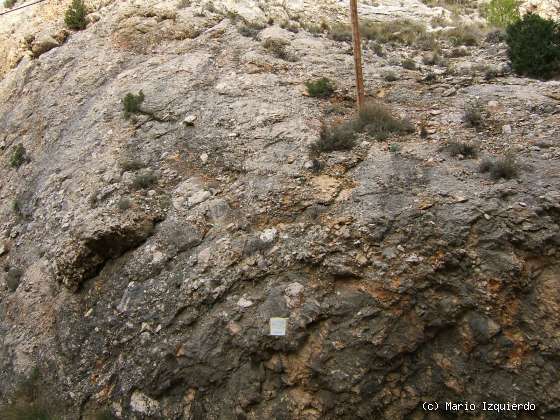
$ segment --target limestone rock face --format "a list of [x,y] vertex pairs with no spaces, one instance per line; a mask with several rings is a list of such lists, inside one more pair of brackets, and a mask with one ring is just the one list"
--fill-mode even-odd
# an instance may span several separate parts
[[[434,45],[430,33],[457,26],[450,11],[414,0],[360,1],[360,15],[364,20],[395,21],[394,43],[363,39],[363,62],[368,99],[382,102],[391,116],[408,119],[416,131],[376,137],[375,131],[355,133],[353,149],[317,152],[322,127],[355,119],[354,74],[351,44],[338,25],[347,21],[348,2],[332,0],[212,0],[88,0],[91,18],[85,31],[65,32],[62,19],[67,0],[50,0],[0,18],[0,419],[12,408],[31,403],[58,418],[181,419],[197,420],[248,419],[433,419],[456,414],[424,411],[423,401],[534,402],[536,410],[522,414],[529,418],[556,419],[560,400],[560,286],[560,126],[560,84],[513,76],[500,34],[475,34],[457,47],[461,33],[437,39],[438,58],[422,59]],[[333,81],[333,97],[311,97],[306,83],[325,77]],[[145,96],[136,112],[125,112],[123,98]],[[428,32],[416,34],[404,18],[426,22]],[[53,48],[40,55],[31,51],[44,35]],[[475,9],[465,7],[460,18],[469,23],[480,21]],[[268,39],[282,39],[287,52],[266,48]],[[476,411],[473,418],[490,420],[495,413]]]

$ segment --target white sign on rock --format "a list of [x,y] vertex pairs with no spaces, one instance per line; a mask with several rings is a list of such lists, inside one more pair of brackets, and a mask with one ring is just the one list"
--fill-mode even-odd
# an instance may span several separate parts
[[270,335],[273,336],[285,336],[286,334],[287,322],[287,318],[270,318]]

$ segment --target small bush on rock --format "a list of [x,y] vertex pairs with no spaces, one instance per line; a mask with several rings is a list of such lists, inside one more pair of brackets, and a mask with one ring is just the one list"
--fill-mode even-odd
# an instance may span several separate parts
[[148,172],[137,174],[133,181],[133,187],[136,189],[145,189],[153,185],[157,182],[157,176],[151,172],[148,171]]
[[11,167],[15,168],[19,168],[22,164],[28,161],[26,150],[23,144],[19,143],[19,144],[15,146],[14,150],[10,158],[10,163]]
[[507,29],[506,41],[509,48],[508,54],[512,64],[512,68],[516,73],[536,78],[548,79],[560,73],[560,24],[552,20],[543,18],[535,14],[527,14],[520,20],[509,26]]
[[19,285],[23,274],[23,272],[20,268],[13,267],[8,270],[6,278],[6,283],[10,291],[15,291]]
[[465,107],[463,119],[466,124],[472,127],[478,127],[482,125],[483,117],[483,107],[479,101],[473,101],[466,104]]
[[416,63],[413,59],[409,58],[403,60],[401,66],[402,64],[402,67],[408,70],[416,70]]
[[145,98],[141,89],[137,96],[131,93],[127,93],[122,102],[123,103],[124,113],[125,119],[129,119],[131,115],[140,112],[140,106],[143,102]]
[[391,70],[387,70],[386,72],[385,70],[382,74],[383,79],[388,82],[393,82],[399,79],[398,75],[393,71]]
[[4,7],[10,9],[15,5],[17,0],[4,0]]
[[516,177],[518,174],[518,166],[515,160],[512,156],[507,156],[494,160],[486,158],[482,161],[479,167],[479,172],[484,173],[489,172],[491,177],[494,179],[501,179],[499,178],[510,179]]
[[325,98],[332,96],[335,90],[335,84],[329,79],[324,77],[314,81],[310,81],[306,82],[307,91],[311,97]]
[[289,42],[283,39],[275,38],[267,38],[263,43],[263,47],[270,52],[276,57],[288,61],[295,61],[295,58],[288,52],[287,47],[289,44]]
[[394,117],[389,109],[382,104],[375,102],[367,103],[360,112],[357,119],[354,124],[356,131],[361,131],[365,132],[379,140],[383,140],[393,133],[407,133],[414,132],[414,126],[407,120]]
[[329,38],[335,41],[342,42],[348,42],[352,40],[352,33],[350,27],[346,25],[338,24],[331,26],[328,30],[328,38]]
[[322,125],[319,138],[311,147],[311,151],[316,154],[327,152],[345,150],[351,150],[355,145],[355,133],[351,123],[347,122],[336,125],[329,126],[324,123]]
[[83,0],[73,0],[71,4],[68,8],[65,13],[65,22],[66,26],[70,29],[78,30],[82,30],[86,28],[87,24],[86,19],[87,11]]
[[475,158],[478,152],[476,146],[466,143],[453,141],[448,143],[446,149],[452,157],[458,156],[462,156],[464,158]]
[[493,25],[499,27],[504,28],[519,20],[520,19],[519,6],[519,0],[491,0],[485,8],[484,10],[484,14],[488,22]]
[[469,46],[474,46],[478,44],[482,35],[480,30],[477,26],[473,25],[461,25],[449,30],[441,32],[443,36],[444,34],[454,46],[458,46],[462,45]]

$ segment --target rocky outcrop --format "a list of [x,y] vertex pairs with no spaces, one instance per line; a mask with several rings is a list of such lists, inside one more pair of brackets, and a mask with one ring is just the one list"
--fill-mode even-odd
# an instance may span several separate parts
[[81,283],[97,275],[107,261],[117,258],[144,242],[153,232],[155,220],[142,214],[117,218],[113,217],[97,217],[93,220],[85,221],[65,240],[60,240],[59,250],[55,252],[54,268],[56,279],[73,290],[77,290]]
[[[410,119],[416,130],[381,140],[360,132],[353,149],[310,155],[310,144],[317,140],[323,121],[335,123],[353,118],[354,92],[350,43],[331,39],[320,29],[305,26],[315,16],[340,21],[347,6],[345,2],[268,2],[259,8],[252,2],[103,2],[86,30],[72,34],[47,53],[24,59],[0,81],[0,302],[0,405],[15,407],[38,395],[55,415],[71,419],[111,416],[124,419],[381,419],[468,418],[470,412],[426,411],[424,402],[471,401],[477,404],[476,418],[491,419],[496,414],[481,410],[482,402],[535,403],[524,417],[554,419],[560,406],[559,343],[560,148],[558,138],[560,84],[516,77],[510,72],[505,45],[494,35],[459,48],[442,38],[437,61],[418,45],[364,42],[364,72],[369,99],[383,102],[395,116]],[[377,6],[360,3],[365,16],[390,6],[399,17],[437,14],[438,8],[395,2]],[[478,170],[486,158],[515,160],[515,176],[506,180]],[[310,98],[304,83],[322,77],[330,77],[336,90],[331,98]],[[143,91],[142,111],[125,119],[123,97]],[[286,60],[263,47],[263,39],[284,39],[292,59]],[[465,124],[465,106],[478,104],[478,126]],[[21,143],[28,158],[13,167],[9,162]],[[452,153],[453,141],[477,147],[470,153]],[[285,327],[285,335],[271,335],[271,321]],[[246,22],[230,10],[255,19]],[[34,392],[21,392],[34,380]],[[56,34],[55,23],[45,33]]]

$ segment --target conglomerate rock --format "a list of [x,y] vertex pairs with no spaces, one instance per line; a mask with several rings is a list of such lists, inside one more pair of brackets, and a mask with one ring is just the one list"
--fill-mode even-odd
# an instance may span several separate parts
[[[308,146],[318,138],[323,120],[336,121],[352,117],[354,85],[350,43],[305,29],[314,16],[342,20],[346,2],[263,2],[262,9],[249,2],[100,1],[86,29],[59,40],[62,2],[37,7],[37,15],[27,22],[9,14],[26,49],[35,40],[25,32],[50,34],[61,45],[36,56],[22,53],[0,82],[0,400],[0,405],[11,406],[36,395],[66,419],[94,418],[105,410],[122,419],[404,419],[473,418],[464,410],[427,412],[425,403],[472,402],[478,405],[474,418],[492,419],[517,414],[481,410],[482,402],[535,404],[518,418],[557,419],[560,408],[560,253],[560,209],[559,82],[522,79],[510,74],[504,43],[492,36],[460,49],[441,40],[442,62],[425,64],[421,46],[364,43],[364,72],[369,99],[385,102],[396,116],[410,119],[417,131],[381,141],[360,133],[353,149],[312,155]],[[478,169],[485,158],[515,157],[517,177],[496,179]],[[384,17],[438,16],[441,9],[392,1]],[[327,76],[335,82],[335,95],[328,100],[308,97],[305,82]],[[124,118],[123,97],[144,94],[140,113]],[[480,126],[465,124],[465,106],[480,104]],[[477,157],[449,151],[453,141],[477,145]],[[264,48],[264,39],[284,39],[289,57]],[[270,335],[271,317],[287,320],[286,335]],[[21,143],[26,158],[14,166],[9,162]],[[299,12],[298,31],[281,21]],[[361,10],[366,16],[382,9],[364,2]],[[268,29],[242,20],[252,16]],[[395,72],[396,80],[388,81],[385,71]],[[407,57],[415,66],[402,66]]]

